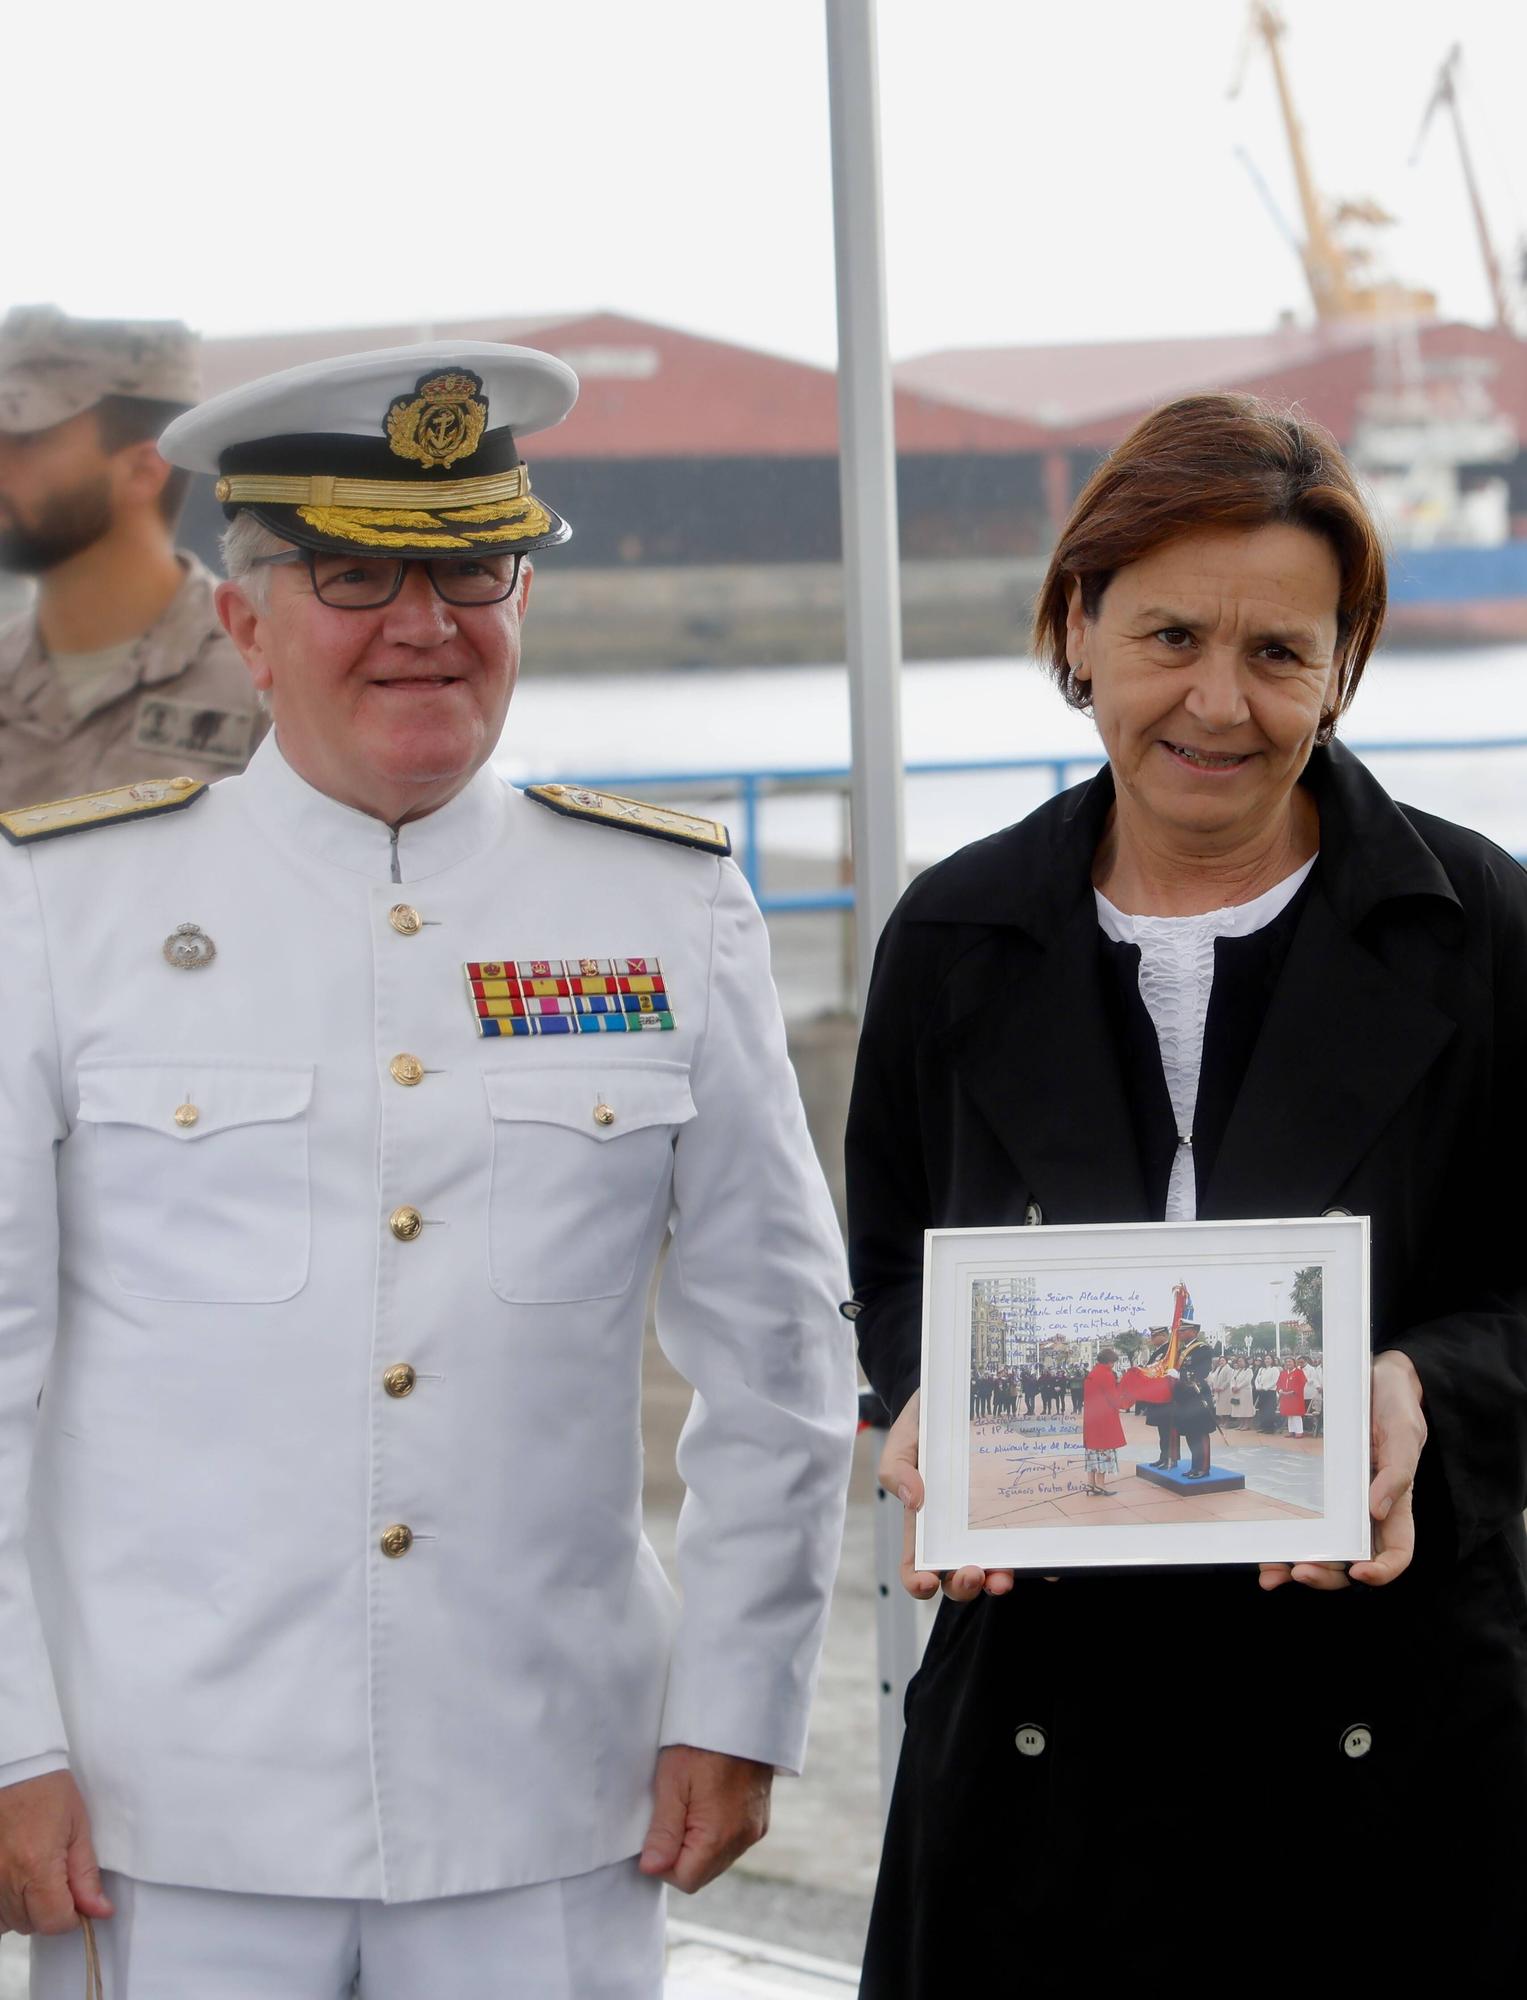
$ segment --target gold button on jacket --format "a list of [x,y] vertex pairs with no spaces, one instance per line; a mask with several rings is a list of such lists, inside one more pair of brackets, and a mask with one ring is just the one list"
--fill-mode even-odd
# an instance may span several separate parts
[[601,1102],[594,1107],[593,1116],[596,1123],[602,1127],[609,1127],[616,1121],[616,1114],[614,1109],[605,1103]]
[[406,904],[399,904],[391,907],[388,913],[388,920],[391,926],[400,936],[415,936],[422,927],[422,920],[416,909]]
[[389,1072],[397,1083],[404,1086],[413,1086],[422,1081],[425,1071],[422,1062],[415,1056],[405,1053],[400,1053],[393,1058],[389,1064]]
[[406,1554],[412,1547],[414,1538],[411,1529],[403,1524],[395,1524],[385,1529],[380,1539],[380,1547],[383,1554],[390,1558],[398,1558]]
[[423,1219],[419,1211],[412,1206],[404,1205],[395,1209],[388,1220],[391,1233],[401,1242],[412,1242],[422,1233]]
[[182,1103],[173,1113],[174,1121],[180,1128],[189,1128],[194,1126],[198,1121],[200,1113],[197,1107],[189,1103]]
[[407,1397],[413,1390],[416,1383],[416,1372],[410,1364],[395,1364],[386,1369],[382,1378],[385,1391],[389,1397],[398,1398]]

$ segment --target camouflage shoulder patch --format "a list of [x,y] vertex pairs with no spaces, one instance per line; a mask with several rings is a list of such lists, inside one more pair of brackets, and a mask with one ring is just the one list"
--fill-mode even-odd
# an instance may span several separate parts
[[730,833],[724,824],[639,800],[571,785],[551,784],[528,787],[526,795],[538,804],[563,815],[623,829],[720,856],[730,856],[732,849]]
[[22,845],[83,830],[185,810],[207,791],[208,783],[188,777],[142,781],[62,800],[0,812],[0,831],[11,844]]

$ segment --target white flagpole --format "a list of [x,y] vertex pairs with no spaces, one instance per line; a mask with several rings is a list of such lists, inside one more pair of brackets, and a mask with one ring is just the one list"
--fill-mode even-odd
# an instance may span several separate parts
[[[877,939],[904,886],[903,758],[901,732],[901,638],[893,402],[885,303],[875,0],[826,0],[835,229],[843,578],[853,757],[851,829],[855,894],[856,988],[861,1016]],[[900,1748],[904,1689],[921,1656],[929,1620],[898,1583],[903,1511],[895,1499],[876,1492],[877,1675],[882,1803],[888,1805]]]
[[861,1010],[876,940],[904,886],[903,769],[901,730],[901,633],[892,390],[885,302],[875,0],[827,0],[839,362],[840,473],[845,614],[853,750],[852,825],[857,985]]

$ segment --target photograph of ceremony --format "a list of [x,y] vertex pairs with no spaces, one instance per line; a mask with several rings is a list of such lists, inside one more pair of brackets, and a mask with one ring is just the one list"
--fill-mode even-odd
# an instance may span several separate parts
[[1324,1511],[1325,1266],[1268,1262],[1211,1265],[1169,1280],[1160,1268],[1031,1272],[1020,1268],[969,1280],[969,1528],[1133,1526],[1320,1517]]

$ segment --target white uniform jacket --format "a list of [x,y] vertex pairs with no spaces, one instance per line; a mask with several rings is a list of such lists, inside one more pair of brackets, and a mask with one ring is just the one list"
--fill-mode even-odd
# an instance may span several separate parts
[[[306,786],[268,740],[245,775],[222,782],[186,812],[0,850],[0,1779],[71,1764],[85,1792],[103,1865],[141,1879],[253,1892],[415,1900],[581,1873],[637,1851],[659,1743],[682,1742],[798,1768],[839,1540],[855,1402],[838,1235],[790,1070],[757,906],[730,861],[549,812],[483,771],[456,800],[398,835]],[[669,1032],[481,1038],[464,970],[467,962],[657,956],[675,1025]],[[665,1351],[697,1391],[678,1457],[688,1491],[679,1527],[681,1612],[641,1531],[640,1369],[644,1316],[665,1242],[657,1315]],[[171,966],[161,946],[182,923],[200,926],[217,954],[196,970]],[[415,1380],[401,1396],[383,1378],[403,1363]]]

